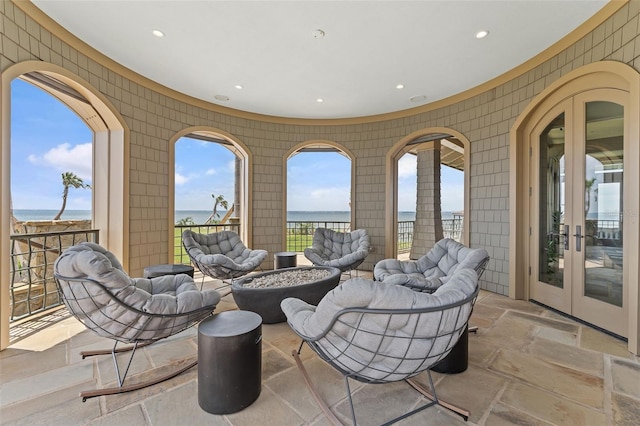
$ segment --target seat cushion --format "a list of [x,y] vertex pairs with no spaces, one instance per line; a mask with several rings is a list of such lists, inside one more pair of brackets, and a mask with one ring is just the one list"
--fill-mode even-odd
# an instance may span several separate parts
[[[284,299],[281,306],[293,330],[307,340],[311,341],[344,371],[352,371],[371,380],[394,381],[416,374],[444,357],[457,341],[467,322],[471,312],[472,300],[460,306],[452,307],[456,303],[472,297],[477,289],[477,274],[473,269],[460,268],[449,281],[432,294],[413,291],[405,287],[356,278],[347,281],[327,294],[315,308],[298,299]],[[347,308],[358,308],[384,310],[435,308],[434,312],[418,314],[366,313],[340,313]]]
[[[126,341],[133,339],[144,340],[164,337],[189,320],[188,315],[192,312],[200,310],[213,311],[221,296],[214,290],[199,291],[191,277],[185,274],[163,276],[149,279],[143,278],[131,278],[121,269],[113,265],[111,260],[114,256],[101,246],[91,243],[82,243],[66,249],[56,261],[54,266],[67,306],[91,329],[104,336]],[[184,318],[170,317],[158,317],[151,320],[139,313],[141,312],[152,315],[185,315]],[[64,278],[80,279],[85,281],[72,280]],[[93,280],[102,286],[92,284]]]

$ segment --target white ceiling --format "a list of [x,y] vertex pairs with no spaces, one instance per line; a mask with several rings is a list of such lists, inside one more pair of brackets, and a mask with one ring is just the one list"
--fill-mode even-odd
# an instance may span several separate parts
[[[313,118],[337,118],[366,116],[408,109],[445,98],[476,86],[500,75],[539,53],[569,33],[605,5],[607,0],[577,0],[321,1],[107,0],[31,0],[34,4],[76,36],[107,56],[136,72],[172,89],[209,102],[245,111],[284,117]],[[489,36],[478,41],[474,36],[478,30],[489,30]],[[325,38],[313,38],[316,29],[325,31]],[[166,34],[162,39],[151,34],[156,29]],[[426,100],[410,101],[415,96],[426,96]],[[217,100],[216,96],[229,97],[226,101]]]

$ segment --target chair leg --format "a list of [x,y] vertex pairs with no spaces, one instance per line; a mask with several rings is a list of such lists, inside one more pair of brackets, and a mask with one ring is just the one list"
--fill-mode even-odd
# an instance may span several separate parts
[[[118,394],[138,390],[163,382],[179,375],[197,365],[198,361],[196,360],[177,370],[160,377],[132,385],[124,386],[124,382],[126,378],[137,348],[141,348],[155,342],[148,342],[140,344],[136,343],[132,346],[121,348],[116,348],[119,342],[116,341],[112,350],[103,350],[87,351],[81,352],[82,360],[89,356],[111,354],[114,365],[118,386],[113,387],[79,392],[83,402],[90,398],[100,396]],[[131,351],[124,374],[121,376],[116,354]]]
[[416,390],[428,399],[439,405],[452,411],[459,415],[466,421],[467,421],[470,415],[469,411],[463,408],[454,405],[441,399],[437,398],[430,371],[428,371],[428,375],[431,386],[431,391],[425,388],[420,384],[416,382],[413,378],[406,379],[405,381]]
[[312,396],[318,405],[324,413],[330,422],[335,426],[342,426],[343,424],[335,415],[330,409],[326,403],[322,398],[313,384],[299,356],[299,351],[293,350],[292,353],[297,365],[303,376],[303,378]]
[[[313,384],[299,356],[301,347],[297,351],[293,349],[292,354],[307,386],[310,391],[313,398],[331,423],[335,426],[339,426],[343,424],[330,409]],[[440,404],[447,408],[451,409],[452,405],[432,397],[426,397],[431,401],[413,410],[395,418],[383,424],[382,426],[388,426],[417,413],[436,404]],[[353,424],[355,426],[357,423],[349,382],[349,376],[344,376],[346,390],[350,407]],[[424,396],[431,395],[427,390],[423,388],[418,384],[415,385],[410,382],[411,378],[405,381]],[[431,380],[431,385],[434,395],[436,393]],[[469,415],[467,410],[466,417],[462,414],[466,421]]]
[[[80,354],[83,360],[84,359],[91,356],[112,354],[113,352],[120,353],[130,351],[134,349],[135,345],[131,346],[116,349],[107,349],[87,351],[81,351]],[[137,348],[141,348],[149,345],[155,342],[148,342],[142,343],[137,345]]]
[[116,346],[120,342],[116,341],[113,348],[112,353],[111,353],[115,371],[119,387],[122,387],[126,378],[134,356],[138,347],[138,342],[135,343],[131,351],[127,365],[123,375],[121,376],[116,354]]
[[192,362],[180,369],[155,379],[148,381],[132,385],[107,388],[79,392],[83,402],[90,398],[101,396],[111,395],[124,393],[146,388],[170,379],[179,375],[197,365],[198,361]]

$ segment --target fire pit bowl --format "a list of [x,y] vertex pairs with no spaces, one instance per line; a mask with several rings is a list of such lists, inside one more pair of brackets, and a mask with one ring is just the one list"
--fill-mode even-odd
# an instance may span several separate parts
[[[281,301],[288,297],[294,297],[316,306],[327,292],[334,288],[339,284],[341,273],[337,267],[313,267],[302,267],[282,269],[250,275],[234,281],[232,285],[232,295],[239,309],[255,312],[262,316],[263,322],[267,324],[283,322],[287,319],[280,307]],[[306,274],[313,274],[314,271],[327,271],[328,275],[316,280],[301,283],[296,280],[296,276]],[[262,282],[268,283],[257,287],[252,287]]]

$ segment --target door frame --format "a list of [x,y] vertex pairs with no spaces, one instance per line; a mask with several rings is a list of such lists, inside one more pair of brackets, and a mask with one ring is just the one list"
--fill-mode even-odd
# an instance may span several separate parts
[[[539,161],[540,155],[540,147],[539,138],[541,133],[556,116],[565,113],[565,172],[566,176],[564,222],[571,229],[565,237],[569,239],[569,250],[564,250],[564,284],[561,288],[545,284],[539,280],[540,215],[535,213],[531,215],[530,261],[531,271],[529,278],[529,297],[537,301],[622,336],[627,336],[628,301],[624,299],[622,307],[597,300],[584,294],[586,243],[585,239],[585,250],[576,251],[577,242],[571,235],[576,226],[581,226],[586,234],[586,224],[583,212],[585,207],[584,186],[585,143],[586,136],[583,124],[586,119],[583,107],[589,102],[604,101],[624,106],[624,146],[625,152],[629,149],[630,141],[626,133],[628,129],[629,113],[627,102],[629,92],[614,88],[597,88],[580,92],[562,100],[550,108],[539,108],[542,113],[537,121],[529,120],[525,134],[530,147],[530,182],[532,189],[530,197],[531,212],[540,211],[534,207],[540,205],[540,183],[541,173]],[[625,157],[625,169],[633,167]],[[626,174],[623,182],[628,183]],[[623,297],[628,295],[624,290]]]
[[[587,90],[602,88],[614,88],[628,92],[629,121],[625,124],[625,133],[631,141],[640,141],[640,74],[633,68],[623,63],[611,61],[600,61],[582,67],[570,72],[549,86],[533,99],[516,120],[510,131],[510,184],[509,188],[510,226],[509,297],[517,299],[529,300],[529,237],[531,222],[532,201],[528,195],[531,186],[528,142],[525,130],[527,124],[544,114],[561,100]],[[640,260],[640,196],[632,191],[635,185],[626,185],[623,194],[625,201],[624,221],[627,238],[625,242],[624,255],[629,261],[625,262],[623,269],[625,279],[624,288],[627,293],[628,309],[628,350],[635,354],[640,354],[640,291],[638,283],[640,275],[640,262],[632,259]],[[640,143],[631,143],[625,154],[625,160],[632,164],[640,164]],[[629,182],[637,182],[640,186],[640,171],[638,167],[625,170]]]

